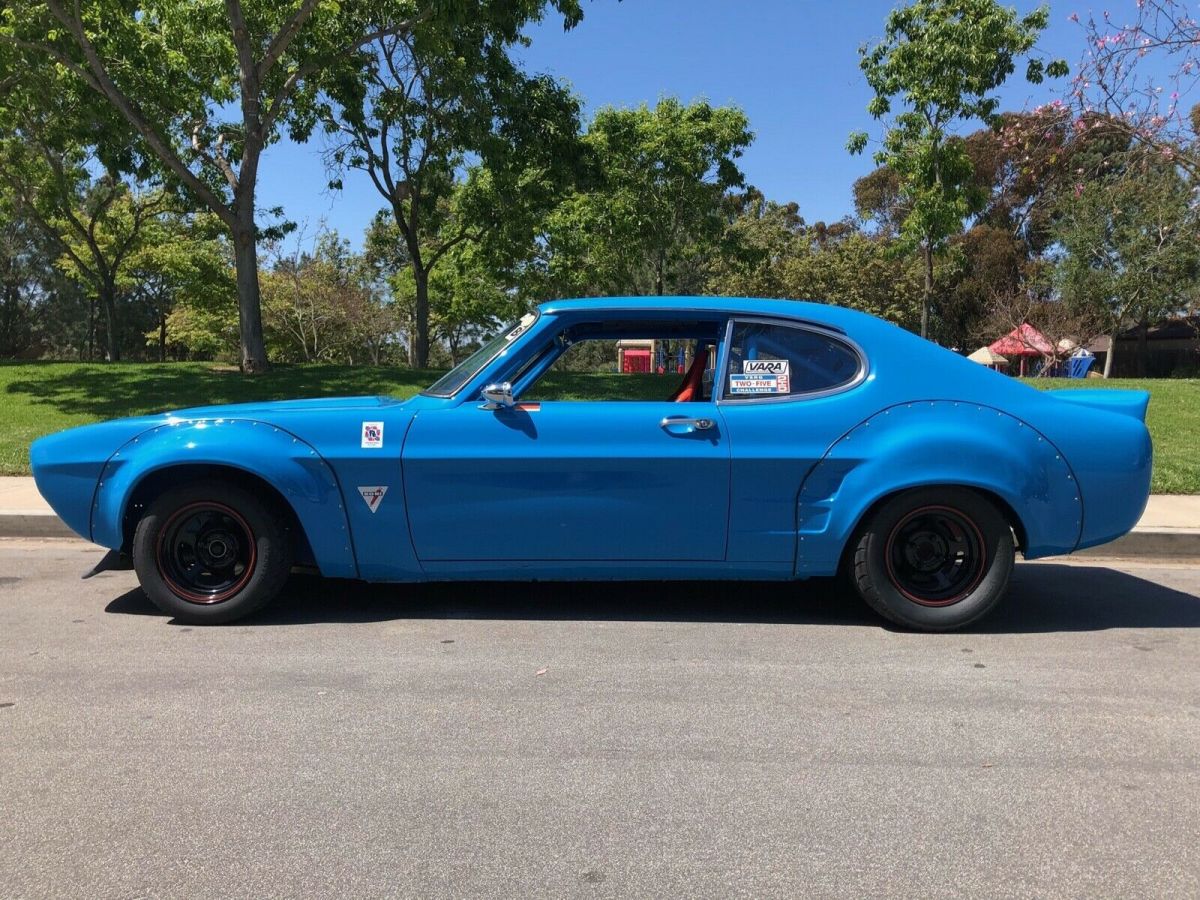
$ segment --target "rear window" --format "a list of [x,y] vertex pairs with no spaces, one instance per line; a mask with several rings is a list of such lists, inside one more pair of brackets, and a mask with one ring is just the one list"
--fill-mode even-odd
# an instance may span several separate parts
[[735,322],[723,394],[725,400],[776,398],[831,391],[847,385],[859,377],[863,363],[858,353],[848,344],[832,336],[808,329],[772,323]]

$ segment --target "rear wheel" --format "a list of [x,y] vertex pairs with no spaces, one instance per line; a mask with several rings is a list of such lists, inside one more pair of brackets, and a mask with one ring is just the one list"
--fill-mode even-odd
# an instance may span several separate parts
[[861,530],[854,548],[852,577],[859,594],[877,613],[899,624],[920,630],[945,631],[962,627],[986,615],[1004,595],[1012,569],[1015,552],[1011,528],[1003,515],[988,499],[966,488],[917,488],[892,497],[875,512]]
[[133,563],[144,592],[161,610],[183,621],[200,624],[216,624],[232,621],[258,610],[276,596],[291,571],[292,552],[286,521],[274,507],[238,486],[223,482],[193,482],[166,491],[151,503],[134,532]]

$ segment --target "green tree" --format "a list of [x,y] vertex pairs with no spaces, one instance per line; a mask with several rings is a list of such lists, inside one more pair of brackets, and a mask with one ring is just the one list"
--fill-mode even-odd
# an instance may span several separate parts
[[704,292],[720,295],[736,296],[785,297],[787,292],[783,279],[783,266],[788,259],[808,252],[808,233],[796,202],[783,204],[768,200],[758,189],[750,188],[743,192],[730,194],[725,198],[728,220],[721,243],[721,252],[711,256]]
[[[1017,59],[1030,53],[1049,18],[1046,6],[1023,17],[994,0],[917,0],[890,13],[886,21],[884,38],[872,47],[862,46],[859,64],[874,95],[867,110],[875,120],[891,119],[874,160],[895,173],[905,211],[899,234],[902,249],[920,249],[924,260],[924,283],[920,333],[927,337],[934,283],[934,257],[944,249],[950,237],[961,232],[964,220],[984,204],[972,180],[972,167],[963,141],[950,131],[958,123],[980,120],[989,125],[996,124],[999,99],[993,94],[1014,70]],[[1025,76],[1032,83],[1067,74],[1065,62],[1029,58]],[[852,133],[847,146],[851,153],[861,153],[868,143],[866,132]]]
[[432,275],[430,287],[433,332],[444,341],[449,352],[449,363],[455,366],[464,355],[464,349],[527,311],[518,296],[503,279],[480,246],[464,243],[452,250],[443,264]]
[[276,247],[275,261],[269,272],[263,273],[264,321],[269,349],[273,358],[291,362],[380,363],[397,330],[391,311],[375,290],[375,283],[362,255],[351,251],[349,244],[333,231],[319,233],[310,251],[296,247],[290,254]]
[[[527,23],[540,19],[548,6],[562,14],[569,28],[581,18],[578,0],[473,0],[460,16],[446,16],[426,23],[418,32],[381,36],[327,82],[320,115],[333,146],[328,158],[335,168],[363,171],[388,205],[404,249],[413,289],[410,365],[427,366],[431,339],[430,276],[440,262],[459,245],[506,237],[525,247],[535,225],[573,177],[578,148],[578,101],[550,77],[526,75],[510,55]],[[468,170],[468,156],[479,163]]]
[[1061,302],[1081,312],[1092,310],[1110,339],[1104,375],[1111,373],[1119,331],[1135,324],[1141,326],[1142,346],[1138,366],[1144,372],[1146,330],[1149,324],[1196,301],[1196,279],[1200,272],[1200,246],[1196,242],[1200,212],[1193,203],[1190,185],[1177,166],[1158,151],[1138,147],[1110,158],[1107,174],[1078,182],[1074,190],[1061,196],[1054,235],[1062,251],[1054,274]]
[[11,358],[32,353],[37,348],[36,305],[43,288],[41,273],[53,265],[54,253],[46,245],[38,230],[19,215],[0,193],[0,358]]
[[843,229],[834,237],[821,237],[821,231],[813,227],[806,251],[789,256],[782,264],[781,278],[786,296],[817,300],[867,312],[911,329],[920,321],[919,288],[921,277],[919,263],[913,257],[898,254],[894,251],[893,242],[884,236],[868,235],[853,229]]
[[753,139],[745,113],[733,107],[715,107],[702,100],[687,105],[668,97],[652,108],[645,105],[632,109],[603,108],[596,115],[585,138],[595,167],[593,184],[572,194],[548,218],[527,283],[534,293],[577,294],[617,293],[654,294],[700,289],[710,256],[716,252],[728,219],[722,204],[728,191],[745,183],[736,161]]
[[[142,245],[148,225],[167,210],[172,200],[164,192],[126,183],[100,163],[84,146],[70,145],[64,151],[46,141],[42,130],[0,129],[0,179],[11,202],[24,218],[38,228],[60,255],[59,266],[69,276],[86,285],[105,318],[105,355],[110,361],[122,358],[121,283],[131,255]],[[93,315],[88,313],[89,358],[94,332]]]
[[[375,0],[371,3],[343,4],[313,0],[243,6],[240,0],[157,0],[151,3],[130,3],[119,0],[15,0],[0,9],[0,38],[7,70],[32,81],[68,81],[71,92],[98,107],[97,119],[106,119],[114,110],[138,138],[137,151],[151,158],[197,201],[220,218],[232,237],[237,278],[242,364],[246,372],[263,371],[267,364],[261,325],[257,247],[260,231],[254,203],[261,155],[286,123],[294,126],[310,117],[314,78],[378,36],[405,33],[432,14],[432,7],[418,9],[417,0]],[[131,161],[128,136],[109,148],[110,155]]]
[[191,213],[174,208],[149,223],[139,247],[131,253],[124,270],[121,285],[132,303],[139,303],[154,326],[144,334],[146,345],[154,347],[159,361],[167,360],[169,345],[178,343],[169,327],[172,314],[179,303],[207,303],[210,307],[224,308],[232,314],[236,307],[236,285],[230,249],[223,225],[212,213]]

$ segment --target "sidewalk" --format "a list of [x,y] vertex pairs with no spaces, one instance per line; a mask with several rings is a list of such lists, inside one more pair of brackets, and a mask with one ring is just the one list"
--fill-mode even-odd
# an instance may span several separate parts
[[[1144,515],[1133,532],[1116,542],[1081,552],[1086,555],[1116,558],[1200,558],[1200,495],[1152,495]],[[60,521],[38,493],[32,477],[0,477],[0,537],[74,537],[73,533]]]

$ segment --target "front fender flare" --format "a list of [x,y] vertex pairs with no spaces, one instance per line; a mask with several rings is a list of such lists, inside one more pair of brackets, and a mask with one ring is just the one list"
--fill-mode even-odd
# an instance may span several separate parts
[[124,541],[124,520],[135,489],[147,476],[173,466],[214,465],[236,468],[266,481],[289,503],[306,536],[321,573],[333,577],[358,577],[342,491],[332,467],[309,444],[284,429],[259,421],[234,419],[167,422],[149,430],[126,442],[104,465],[94,496],[91,514],[91,540],[105,547],[120,548]]
[[1001,498],[1018,517],[1025,537],[1024,555],[1029,558],[1072,552],[1079,543],[1083,509],[1076,479],[1065,457],[1049,439],[1021,420],[1001,410],[975,403],[947,400],[926,400],[894,405],[865,420],[835,441],[802,483],[798,500],[797,575],[826,575],[837,571],[843,550],[866,513],[879,500],[902,489],[934,485],[956,485],[984,490]]

